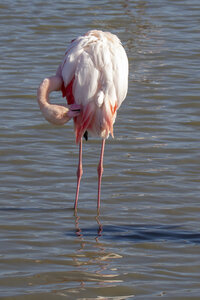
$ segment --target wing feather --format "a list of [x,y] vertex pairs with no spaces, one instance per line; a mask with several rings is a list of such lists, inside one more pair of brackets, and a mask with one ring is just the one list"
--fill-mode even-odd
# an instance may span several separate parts
[[93,30],[84,35],[79,37],[71,43],[67,50],[61,66],[63,80],[66,88],[73,79],[72,93],[76,103],[83,105],[83,112],[75,121],[75,125],[78,142],[86,130],[103,137],[107,137],[111,133],[116,116],[116,111],[126,97],[128,85],[128,60],[125,51],[118,38],[110,33]]
[[77,63],[75,74],[75,79],[73,89],[73,93],[77,104],[81,104],[86,105],[91,101],[93,100],[96,94],[98,86],[99,70],[95,68],[94,63],[91,58],[89,54],[87,52],[83,51],[78,60]]

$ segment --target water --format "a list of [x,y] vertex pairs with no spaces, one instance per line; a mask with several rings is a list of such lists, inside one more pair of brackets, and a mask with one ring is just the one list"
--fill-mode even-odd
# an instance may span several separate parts
[[[7,1],[0,4],[1,61],[0,118],[0,141],[1,166],[0,189],[1,194],[0,209],[0,264],[0,299],[158,299],[199,299],[200,291],[200,174],[199,91],[200,5],[198,0],[154,1],[40,1]],[[63,127],[56,127],[47,123],[40,113],[36,100],[36,89],[43,78],[54,74],[70,41],[76,36],[94,28],[111,31],[119,36],[128,54],[130,65],[129,88],[128,95],[118,114],[114,130],[115,138],[106,142],[100,216],[96,218],[97,179],[96,168],[100,151],[100,140],[91,138],[83,146],[83,163],[84,171],[80,193],[77,217],[72,210],[75,195],[78,148],[75,144],[72,122]],[[60,93],[53,93],[52,101],[64,103]]]

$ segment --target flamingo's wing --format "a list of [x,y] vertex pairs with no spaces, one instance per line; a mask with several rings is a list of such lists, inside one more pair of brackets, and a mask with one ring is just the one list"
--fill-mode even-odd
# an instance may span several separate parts
[[127,93],[128,83],[128,60],[125,51],[117,37],[115,39],[105,36],[96,39],[96,41],[88,43],[79,57],[77,67],[75,74],[74,91],[74,95],[78,104],[86,104],[89,102],[94,100],[99,107],[104,103],[108,102],[113,107],[117,106],[119,108]]
[[126,95],[128,83],[128,60],[125,52],[119,40],[116,36],[109,33],[104,33],[100,31],[91,31],[84,36],[80,37],[72,42],[66,53],[61,67],[62,71],[62,76],[65,84],[66,94],[78,104],[82,105],[83,109],[82,113],[75,121],[75,125],[77,138],[77,142],[79,141],[85,130],[89,129],[93,133],[101,136],[105,138],[109,135],[110,131],[112,135],[112,128],[116,115],[116,111],[120,106]]
[[74,77],[73,89],[72,91],[77,104],[87,105],[89,102],[94,100],[99,107],[108,99],[114,108],[116,102],[118,109],[126,96],[128,83],[128,60],[125,51],[117,37],[109,33],[100,34],[102,35],[95,34],[93,30],[86,35],[80,37],[73,41],[67,51],[62,64],[62,76],[66,87]]
[[121,46],[117,47],[113,53],[113,60],[112,58],[113,64],[113,83],[115,87],[117,103],[117,107],[118,109],[125,98],[127,94],[128,86],[128,61],[126,53],[123,47],[120,45]]
[[70,45],[66,51],[63,61],[61,65],[61,69],[62,77],[66,88],[71,81],[75,75],[78,64],[79,64],[80,58],[84,51],[84,49],[88,42],[88,37],[82,36],[79,37],[73,41],[72,41]]

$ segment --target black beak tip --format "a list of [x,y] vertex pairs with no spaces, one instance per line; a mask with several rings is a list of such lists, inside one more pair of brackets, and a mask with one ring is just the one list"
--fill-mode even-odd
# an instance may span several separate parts
[[88,132],[86,130],[83,136],[87,142],[88,139]]

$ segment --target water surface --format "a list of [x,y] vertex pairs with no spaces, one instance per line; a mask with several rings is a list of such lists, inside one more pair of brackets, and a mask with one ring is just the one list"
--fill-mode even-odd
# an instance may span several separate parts
[[[199,95],[200,3],[196,0],[168,1],[59,1],[55,2],[36,0],[30,3],[26,1],[9,0],[0,5],[1,60],[0,119],[0,152],[1,156],[0,199],[0,295],[1,299],[130,299],[198,299],[200,294],[200,181],[199,150],[200,146]],[[128,54],[130,65],[129,88],[128,96],[119,111],[114,130],[115,138],[106,142],[100,216],[96,218],[97,180],[96,169],[100,152],[100,140],[91,138],[83,146],[83,161],[84,173],[81,185],[78,214],[74,217],[73,206],[76,184],[76,168],[78,160],[78,148],[75,144],[72,122],[60,128],[47,123],[40,113],[36,99],[36,89],[43,78],[54,74],[70,41],[80,34],[94,28],[110,31],[118,35]],[[60,93],[53,93],[51,99],[56,102],[64,103]]]

